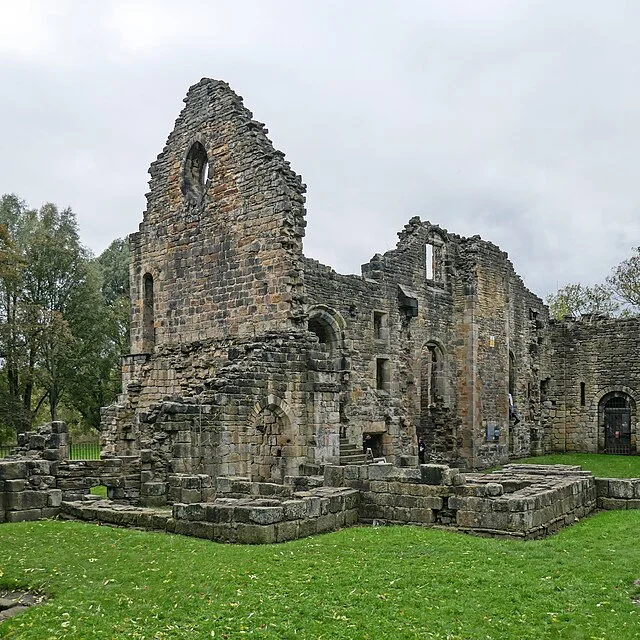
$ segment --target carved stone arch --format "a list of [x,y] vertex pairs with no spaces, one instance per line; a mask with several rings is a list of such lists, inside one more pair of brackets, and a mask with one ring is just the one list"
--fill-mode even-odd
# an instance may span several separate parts
[[599,390],[596,395],[597,401],[598,450],[605,453],[628,454],[637,452],[637,441],[638,413],[639,405],[637,391],[623,385],[613,386]]
[[313,306],[308,312],[308,330],[317,336],[321,344],[326,346],[330,353],[336,355],[344,348],[344,332],[346,325],[343,316],[336,310],[323,304],[319,304]]
[[289,427],[294,423],[294,416],[286,401],[270,393],[266,398],[259,401],[252,407],[248,415],[248,421],[249,425],[253,426],[261,413],[265,410],[269,410],[279,417],[284,419]]
[[285,475],[291,475],[298,465],[298,459],[291,453],[295,450],[296,440],[293,427],[294,423],[293,414],[285,401],[275,395],[270,395],[254,404],[249,413],[246,440],[249,450],[249,456],[247,473],[253,481],[283,483]]
[[191,140],[183,155],[182,162],[182,182],[181,186],[182,192],[189,204],[197,204],[201,202],[206,191],[211,173],[210,168],[210,155],[207,150],[207,144],[205,138],[200,134],[196,134]]

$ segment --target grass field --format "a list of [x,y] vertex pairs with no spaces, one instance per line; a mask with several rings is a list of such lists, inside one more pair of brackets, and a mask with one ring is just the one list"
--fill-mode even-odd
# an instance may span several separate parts
[[559,464],[580,465],[585,470],[592,471],[595,477],[630,478],[640,478],[640,456],[615,455],[580,453],[561,453],[525,458],[512,461],[516,463],[537,464]]
[[1,570],[0,587],[26,587],[49,594],[50,601],[0,625],[1,638],[29,640],[110,638],[143,640],[220,638],[381,639],[503,640],[580,639],[623,640],[640,637],[640,608],[632,601],[640,596],[640,588],[632,583],[640,577],[640,511],[599,513],[547,539],[533,542],[502,541],[415,527],[356,528],[279,545],[253,547],[222,545],[199,539],[60,521],[0,525]]

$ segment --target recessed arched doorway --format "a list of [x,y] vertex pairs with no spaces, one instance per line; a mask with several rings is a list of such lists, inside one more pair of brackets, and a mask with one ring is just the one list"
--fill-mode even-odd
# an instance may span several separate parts
[[632,450],[632,420],[635,409],[635,404],[632,397],[622,391],[615,391],[604,395],[599,404],[599,419],[602,447],[603,453],[616,454],[630,454]]

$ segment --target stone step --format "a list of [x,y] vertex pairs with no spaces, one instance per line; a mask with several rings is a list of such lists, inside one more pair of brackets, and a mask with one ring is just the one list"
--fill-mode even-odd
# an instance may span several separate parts
[[353,464],[364,464],[366,461],[365,455],[361,453],[357,454],[347,455],[346,456],[341,454],[339,459],[340,461],[340,465]]

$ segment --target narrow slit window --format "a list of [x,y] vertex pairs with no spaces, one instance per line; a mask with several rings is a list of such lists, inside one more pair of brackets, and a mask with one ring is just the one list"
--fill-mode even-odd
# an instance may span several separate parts
[[142,321],[143,337],[143,351],[150,354],[153,350],[155,342],[154,315],[154,289],[152,274],[148,273],[143,276],[143,316]]
[[586,402],[586,387],[584,382],[580,382],[580,404],[581,406],[585,406]]
[[429,244],[425,244],[425,278],[428,280],[432,280],[434,277],[434,256],[433,245]]

